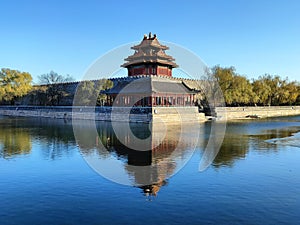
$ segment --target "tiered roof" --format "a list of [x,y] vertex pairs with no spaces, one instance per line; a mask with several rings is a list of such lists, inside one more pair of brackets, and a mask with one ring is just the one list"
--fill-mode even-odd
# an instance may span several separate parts
[[[193,89],[186,85],[182,80],[178,79],[171,79],[158,76],[142,76],[137,78],[115,79],[114,82],[114,87],[104,92],[107,94],[120,94],[118,93],[127,94],[137,94],[141,93],[146,94],[158,93],[179,94],[195,94],[199,92],[199,90]],[[134,85],[128,85],[133,82],[134,82]]]
[[175,60],[173,57],[166,54],[164,51],[170,49],[167,46],[160,44],[155,34],[154,34],[153,38],[151,33],[150,31],[149,36],[145,35],[141,43],[130,48],[136,51],[135,52],[135,53],[124,60],[128,61],[121,66],[124,67],[128,67],[131,65],[141,64],[146,63],[157,63],[170,66],[173,68],[175,68],[179,66],[174,62]]

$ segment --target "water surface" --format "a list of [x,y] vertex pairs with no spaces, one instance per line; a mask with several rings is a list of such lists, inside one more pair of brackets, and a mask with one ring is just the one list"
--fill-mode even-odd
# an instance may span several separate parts
[[[210,134],[210,123],[202,124],[198,130],[180,131],[175,125],[169,128],[166,136],[160,136],[161,127],[150,127],[145,124],[132,124],[131,129],[134,134],[144,139],[148,138],[153,129],[157,135],[148,140],[150,145],[156,146],[154,151],[146,151],[137,153],[125,145],[115,136],[110,123],[100,122],[96,123],[97,135],[87,129],[87,122],[78,123],[82,136],[80,140],[75,140],[71,121],[30,118],[18,118],[0,117],[0,224],[108,224],[226,224],[297,224],[300,220],[300,150],[299,145],[300,117],[289,117],[228,123],[223,144],[212,165],[202,173],[198,171],[199,163]],[[121,172],[123,181],[129,185],[117,184],[110,179],[116,171]],[[126,143],[131,141],[125,128],[122,137]],[[145,167],[149,166],[150,170],[134,171],[135,166]],[[95,166],[105,174],[109,179],[99,175]],[[87,163],[85,159],[94,160],[95,164]]]

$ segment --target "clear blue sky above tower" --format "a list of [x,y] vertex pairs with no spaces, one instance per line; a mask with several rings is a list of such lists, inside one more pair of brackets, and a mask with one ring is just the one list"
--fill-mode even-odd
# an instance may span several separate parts
[[283,77],[287,77],[291,80],[299,80],[300,69],[299,65],[300,59],[300,1],[284,1],[258,0],[248,1],[238,0],[224,1],[220,0],[204,1],[200,0],[190,1],[161,1],[157,0],[145,1],[94,1],[90,0],[82,1],[18,1],[12,0],[0,2],[1,11],[0,16],[1,37],[0,48],[0,68],[5,67],[30,72],[36,81],[36,76],[53,70],[62,74],[69,74],[77,79],[81,78],[88,67],[93,61],[113,48],[126,43],[141,40],[144,34],[149,32],[156,33],[159,39],[175,43],[185,47],[197,54],[209,67],[218,64],[222,66],[235,66],[238,73],[245,75],[249,78],[256,78],[264,73],[277,74]]

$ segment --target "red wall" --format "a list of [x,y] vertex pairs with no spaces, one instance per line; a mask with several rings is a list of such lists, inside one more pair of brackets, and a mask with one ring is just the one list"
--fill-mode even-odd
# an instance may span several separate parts
[[128,76],[145,75],[155,75],[168,76],[172,76],[172,69],[168,68],[170,67],[164,66],[155,65],[153,66],[146,67],[146,66],[135,68],[128,68]]
[[157,75],[170,76],[172,76],[172,70],[166,66],[157,66]]

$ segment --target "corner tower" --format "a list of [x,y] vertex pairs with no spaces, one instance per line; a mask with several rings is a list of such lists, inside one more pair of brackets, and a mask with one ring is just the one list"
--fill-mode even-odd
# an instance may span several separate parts
[[172,77],[172,69],[179,66],[174,62],[175,60],[173,57],[166,54],[165,51],[169,49],[169,47],[160,44],[155,34],[152,36],[151,31],[148,36],[144,34],[144,37],[140,44],[131,47],[131,49],[135,50],[134,54],[129,56],[125,60],[126,62],[121,66],[128,69],[128,76],[148,75],[152,75],[167,76]]

